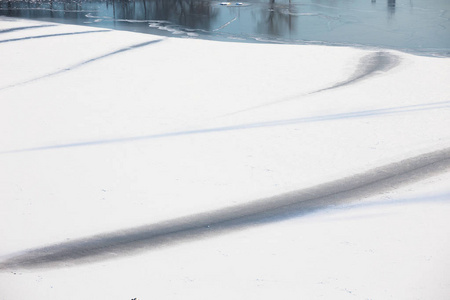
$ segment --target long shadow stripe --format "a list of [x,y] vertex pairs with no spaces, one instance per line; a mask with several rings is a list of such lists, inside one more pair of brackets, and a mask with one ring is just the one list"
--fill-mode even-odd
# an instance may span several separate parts
[[91,33],[108,32],[112,30],[95,30],[93,31],[74,32],[66,33],[50,34],[46,35],[32,36],[27,37],[19,38],[4,40],[0,40],[0,43],[16,42],[19,41],[34,39],[47,38],[62,36],[72,35],[89,34]]
[[118,143],[133,142],[145,140],[181,136],[198,134],[202,134],[242,130],[269,127],[284,126],[301,123],[323,122],[327,121],[348,119],[405,113],[438,109],[445,108],[450,108],[450,101],[440,102],[416,105],[389,108],[337,114],[316,116],[264,122],[241,124],[229,126],[218,127],[198,129],[183,131],[179,131],[141,136],[128,137],[112,139],[98,140],[55,145],[3,151],[0,151],[0,154],[18,153],[66,148],[91,146]]
[[142,47],[163,41],[163,39],[157,39],[159,40],[154,40],[146,42],[125,47],[121,49],[99,56],[79,63],[71,66],[51,73],[38,77],[31,79],[25,81],[0,88],[0,91],[6,89],[14,87],[19,86],[39,80],[46,78],[64,73],[75,69],[90,63],[112,56],[121,53]]
[[450,171],[450,147],[442,150],[431,152],[372,169],[362,173],[311,187],[248,203],[170,220],[135,228],[131,228],[88,237],[25,251],[11,255],[0,264],[0,270],[17,269],[29,269],[47,267],[60,267],[100,261],[138,253],[156,248],[218,235],[250,227],[279,221],[300,216],[335,205],[360,201],[366,197],[397,188],[404,185],[413,183],[435,175]]
[[36,26],[31,26],[19,27],[7,29],[0,30],[0,34],[11,32],[23,30],[33,29],[47,27],[51,27],[56,26],[58,25],[38,25]]

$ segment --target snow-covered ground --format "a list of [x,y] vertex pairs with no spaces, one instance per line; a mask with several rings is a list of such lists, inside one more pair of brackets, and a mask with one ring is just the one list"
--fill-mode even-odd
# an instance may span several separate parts
[[449,299],[450,282],[450,58],[420,57],[390,50],[316,46],[229,43],[165,37],[1,17],[0,22],[0,236],[0,299],[6,299],[333,299]]

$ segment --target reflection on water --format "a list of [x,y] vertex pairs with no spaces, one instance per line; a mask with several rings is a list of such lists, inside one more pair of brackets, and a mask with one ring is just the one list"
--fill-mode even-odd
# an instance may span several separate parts
[[392,14],[395,12],[396,2],[396,0],[387,0],[387,5],[389,13]]
[[251,0],[244,2],[227,2],[199,0],[35,0],[7,1],[3,0],[0,4],[0,15],[38,19],[120,29],[163,35],[185,37],[197,37],[210,39],[296,43],[313,43],[376,46],[400,49],[429,54],[450,55],[450,1],[445,0]]

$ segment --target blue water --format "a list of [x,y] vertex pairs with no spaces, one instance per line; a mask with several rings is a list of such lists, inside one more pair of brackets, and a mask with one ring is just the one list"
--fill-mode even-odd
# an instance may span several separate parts
[[106,1],[70,0],[60,1],[0,1],[0,15],[44,20],[134,31],[169,36],[251,42],[345,45],[391,48],[426,55],[450,56],[450,0],[276,0],[252,0],[244,2],[227,2],[199,0],[110,0]]

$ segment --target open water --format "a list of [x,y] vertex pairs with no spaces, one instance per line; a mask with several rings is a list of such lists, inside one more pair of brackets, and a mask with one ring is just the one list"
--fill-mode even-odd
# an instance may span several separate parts
[[450,0],[252,0],[241,2],[194,0],[58,0],[54,1],[2,0],[0,4],[0,15],[86,25],[178,37],[250,42],[267,42],[278,43],[344,45],[391,48],[419,54],[441,56],[450,56]]

